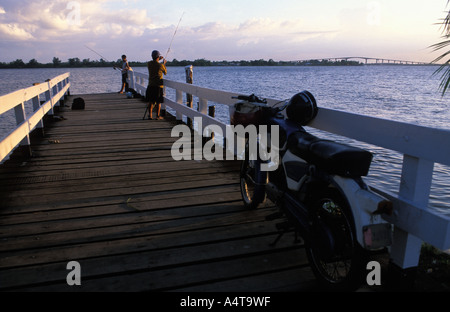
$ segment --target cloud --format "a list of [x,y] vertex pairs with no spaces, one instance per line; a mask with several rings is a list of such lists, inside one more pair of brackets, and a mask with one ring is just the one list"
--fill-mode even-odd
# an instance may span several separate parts
[[34,39],[32,35],[24,29],[19,26],[21,25],[13,24],[0,24],[0,35],[2,39],[3,40],[7,41],[14,40],[19,40],[23,41],[30,40]]
[[74,1],[59,0],[53,1],[36,0],[32,1],[25,0],[14,2],[9,0],[0,12],[4,12],[0,17],[0,40],[4,39],[21,41],[28,40],[52,40],[82,35],[97,36],[108,36],[113,39],[122,36],[141,36],[146,29],[155,27],[148,16],[146,10],[130,9],[111,9],[106,6],[107,1],[90,1],[86,0]]
[[[418,38],[430,38],[429,31],[405,28],[396,20],[397,16],[385,7],[373,7],[362,4],[358,6],[337,6],[326,11],[317,3],[308,10],[304,10],[305,4],[288,1],[291,5],[288,11],[278,3],[269,8],[261,2],[260,11],[246,10],[250,5],[235,1],[223,1],[223,8],[218,4],[206,5],[206,0],[189,2],[189,13],[185,16],[175,36],[173,37],[181,7],[175,0],[151,3],[140,0],[51,0],[2,0],[0,10],[0,61],[9,61],[18,57],[25,59],[38,58],[42,62],[50,61],[54,55],[62,59],[73,57],[99,59],[96,55],[83,46],[88,45],[112,61],[124,53],[128,55],[130,60],[147,61],[153,48],[165,52],[174,39],[169,58],[188,59],[206,58],[213,60],[267,59],[284,60],[339,56],[358,53],[384,55],[383,51],[374,50],[379,47],[402,53],[406,50],[416,49],[422,43]],[[415,42],[415,46],[400,46],[400,42]],[[436,34],[436,42],[439,38],[439,30],[433,30]]]
[[[149,14],[157,14],[148,10],[140,4],[140,8],[128,5],[123,1],[104,1],[81,0],[77,1],[55,0],[50,2],[42,0],[3,0],[2,7],[6,14],[0,14],[0,39],[15,43],[18,49],[23,47],[25,43],[34,45],[35,54],[28,58],[36,58],[39,52],[43,55],[49,51],[61,58],[69,57],[98,58],[84,47],[86,44],[110,59],[115,59],[115,54],[128,53],[132,60],[143,61],[149,59],[149,53],[154,49],[165,51],[169,46],[173,37],[176,25],[164,25],[155,23]],[[199,25],[181,24],[174,39],[169,58],[186,59],[207,58],[212,60],[259,59],[279,59],[288,60],[305,51],[307,41],[313,39],[325,41],[336,33],[325,26],[308,23],[304,18],[294,18],[252,17],[237,21],[223,20],[209,21]],[[55,55],[48,55],[50,59]]]
[[[230,59],[235,60],[240,57],[244,59],[251,58],[278,58],[289,59],[288,54],[292,54],[302,46],[303,42],[312,38],[328,37],[336,31],[330,30],[311,30],[306,27],[301,20],[275,20],[268,18],[251,18],[238,24],[234,24],[219,22],[209,22],[199,26],[193,27],[186,26],[180,27],[172,49],[177,59],[185,58],[190,59],[203,57],[214,60]],[[148,38],[157,38],[161,45],[168,44],[173,34],[173,28],[160,28],[148,34]]]

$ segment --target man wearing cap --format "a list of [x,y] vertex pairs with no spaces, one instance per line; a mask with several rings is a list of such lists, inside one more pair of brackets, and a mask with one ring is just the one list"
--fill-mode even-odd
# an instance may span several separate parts
[[[146,93],[146,98],[149,103],[149,119],[153,119],[152,114],[153,110],[156,104],[157,111],[157,115],[156,119],[163,119],[160,115],[160,110],[161,104],[164,101],[163,96],[163,75],[167,75],[167,70],[165,66],[166,61],[161,55],[159,51],[155,50],[152,53],[152,60],[147,63],[149,74],[149,82]],[[160,62],[163,58],[164,60],[161,64]]]

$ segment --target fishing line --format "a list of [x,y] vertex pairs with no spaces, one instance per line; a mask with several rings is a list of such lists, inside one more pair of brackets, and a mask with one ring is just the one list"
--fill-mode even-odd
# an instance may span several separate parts
[[183,14],[181,16],[177,26],[173,35],[168,49],[166,54],[165,59],[167,59],[167,57],[171,48],[174,38],[176,34],[181,21],[185,13],[184,11]]
[[84,45],[84,46],[99,56],[103,59],[108,62],[110,62],[110,61],[100,54],[91,48],[86,45]]
[[[91,48],[86,45],[84,45],[84,46],[99,56],[104,60],[110,63],[111,63],[110,61],[100,54]],[[117,67],[113,66],[114,70],[116,70],[116,68]]]

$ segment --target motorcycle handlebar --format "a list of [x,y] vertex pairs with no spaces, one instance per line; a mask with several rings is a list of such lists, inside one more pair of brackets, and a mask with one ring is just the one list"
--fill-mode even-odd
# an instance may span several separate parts
[[232,97],[233,99],[237,99],[246,101],[256,103],[260,103],[267,104],[267,100],[265,99],[261,99],[254,94],[252,94],[248,96],[240,95],[236,97]]

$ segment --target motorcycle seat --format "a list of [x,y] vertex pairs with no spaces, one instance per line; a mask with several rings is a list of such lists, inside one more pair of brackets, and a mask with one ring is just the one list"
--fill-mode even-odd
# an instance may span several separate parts
[[289,137],[288,144],[289,150],[295,155],[314,165],[327,171],[331,174],[354,177],[365,176],[368,174],[373,156],[371,153],[363,149],[332,141],[319,138],[306,132],[296,132]]

